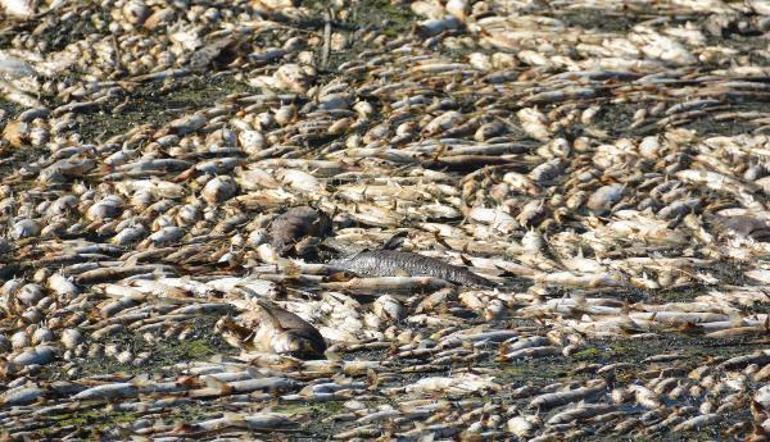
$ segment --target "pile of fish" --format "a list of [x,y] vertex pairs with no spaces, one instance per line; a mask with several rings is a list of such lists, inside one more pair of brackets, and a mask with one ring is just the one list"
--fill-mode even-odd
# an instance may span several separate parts
[[0,0],[0,429],[10,440],[184,440],[305,439],[404,440],[566,440],[626,437],[767,440],[770,435],[770,73],[770,7],[764,0],[576,1],[512,0],[104,0],[99,2]]

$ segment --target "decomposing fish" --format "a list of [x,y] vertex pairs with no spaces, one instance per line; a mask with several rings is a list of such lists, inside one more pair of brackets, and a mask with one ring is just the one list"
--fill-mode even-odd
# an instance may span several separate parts
[[327,214],[322,211],[308,207],[295,207],[285,212],[274,219],[271,224],[268,231],[271,239],[271,243],[277,252],[281,255],[296,253],[297,251],[296,247],[298,243],[308,238],[323,238],[332,234],[332,225],[331,220]]
[[312,359],[323,358],[327,347],[323,336],[310,324],[298,316],[274,304],[267,300],[256,297],[253,301],[260,307],[260,319],[255,330],[250,332],[247,336],[257,350],[272,353],[289,355],[303,359]]

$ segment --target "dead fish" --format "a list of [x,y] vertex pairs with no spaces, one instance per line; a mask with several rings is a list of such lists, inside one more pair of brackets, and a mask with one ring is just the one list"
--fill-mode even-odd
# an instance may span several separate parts
[[721,233],[750,237],[756,239],[763,238],[767,238],[770,231],[770,227],[766,221],[759,218],[746,215],[739,215],[731,217],[715,216],[713,222],[715,229]]
[[56,356],[56,350],[54,347],[45,345],[32,348],[19,354],[12,359],[13,363],[23,366],[35,364],[38,365],[44,365],[50,363]]
[[609,211],[614,204],[621,200],[624,189],[622,185],[615,184],[602,187],[595,191],[588,199],[587,206],[594,214],[602,215]]
[[272,244],[277,253],[284,256],[294,254],[295,250],[295,244],[308,237],[323,238],[332,235],[332,223],[330,218],[325,212],[306,206],[293,208],[275,218],[268,229]]
[[8,407],[13,406],[30,404],[35,402],[46,394],[47,390],[36,386],[31,386],[29,387],[20,387],[11,389],[0,395],[0,402],[4,406]]
[[290,355],[302,359],[321,359],[327,347],[323,336],[309,323],[297,315],[275,305],[268,301],[257,298],[255,302],[262,308],[264,320],[259,326],[255,334],[253,342],[257,348],[263,351]]
[[429,276],[439,278],[460,285],[469,285],[477,287],[490,287],[494,285],[491,281],[461,267],[449,264],[437,259],[409,252],[390,250],[375,250],[361,252],[351,257],[333,260],[329,264],[363,276]]
[[84,390],[73,396],[73,400],[80,400],[111,399],[129,397],[135,395],[138,390],[137,386],[134,383],[128,382],[119,383],[100,385]]

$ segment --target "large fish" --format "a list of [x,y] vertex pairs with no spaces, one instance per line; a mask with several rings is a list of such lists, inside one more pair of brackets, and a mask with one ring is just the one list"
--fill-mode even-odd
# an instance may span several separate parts
[[440,260],[415,253],[393,250],[382,250],[363,251],[349,257],[332,260],[329,264],[354,273],[364,276],[427,276],[439,278],[456,284],[480,287],[490,287],[494,285],[491,281],[464,268],[446,263]]

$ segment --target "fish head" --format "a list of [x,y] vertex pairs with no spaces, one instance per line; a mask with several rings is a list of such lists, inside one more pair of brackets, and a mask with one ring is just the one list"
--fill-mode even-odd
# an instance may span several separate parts
[[324,351],[326,350],[326,344],[316,336],[309,336],[301,331],[297,330],[290,330],[273,338],[273,347],[275,352],[281,354],[286,354],[301,359],[322,359]]

